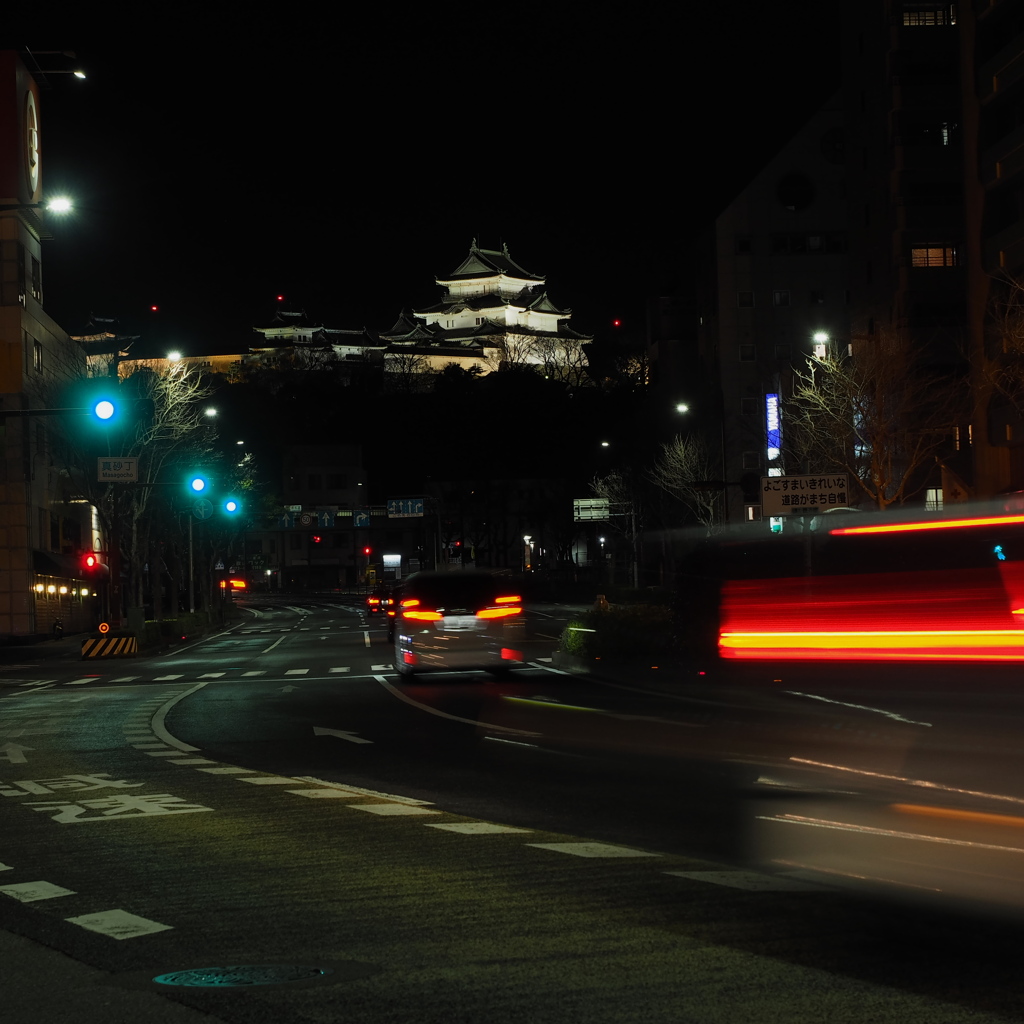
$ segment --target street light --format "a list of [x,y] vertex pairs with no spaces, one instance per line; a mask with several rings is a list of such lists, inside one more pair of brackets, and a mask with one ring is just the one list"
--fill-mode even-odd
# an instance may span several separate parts
[[675,406],[677,413],[684,414],[690,411],[690,407],[684,403],[679,403]]
[[827,332],[819,330],[812,335],[813,347],[813,354],[815,358],[821,359],[825,357],[827,353],[827,347],[829,340],[829,336]]

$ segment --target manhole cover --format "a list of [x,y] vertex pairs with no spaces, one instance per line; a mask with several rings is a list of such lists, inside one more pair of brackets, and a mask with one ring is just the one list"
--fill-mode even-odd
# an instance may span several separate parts
[[157,976],[152,979],[155,983],[172,986],[205,987],[239,987],[307,981],[334,974],[330,968],[307,965],[235,965],[233,966],[212,967],[175,971]]

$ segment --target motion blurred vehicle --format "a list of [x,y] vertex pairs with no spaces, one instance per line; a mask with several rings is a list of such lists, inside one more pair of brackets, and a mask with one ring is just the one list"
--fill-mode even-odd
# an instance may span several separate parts
[[504,674],[523,661],[522,644],[525,623],[521,597],[507,578],[479,570],[449,571],[428,571],[416,573],[403,581],[394,619],[395,667],[403,677],[430,671],[483,669],[495,674]]
[[386,614],[392,606],[394,602],[393,591],[391,587],[379,585],[372,590],[370,594],[367,595],[365,604],[367,613],[371,615],[382,614]]

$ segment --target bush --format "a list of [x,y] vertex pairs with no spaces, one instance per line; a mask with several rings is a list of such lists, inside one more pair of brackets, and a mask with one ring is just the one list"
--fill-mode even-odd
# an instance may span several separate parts
[[564,653],[586,658],[598,658],[610,660],[628,660],[672,653],[675,649],[672,611],[669,607],[658,605],[612,605],[608,609],[590,611],[570,621],[561,635],[560,650]]

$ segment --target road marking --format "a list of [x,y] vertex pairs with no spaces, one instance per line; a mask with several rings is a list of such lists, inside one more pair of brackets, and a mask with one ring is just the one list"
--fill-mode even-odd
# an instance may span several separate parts
[[[137,749],[146,750],[161,750],[166,749],[165,745],[161,742],[141,742],[139,743],[133,743],[132,746]],[[179,751],[175,751],[175,753],[180,753]]]
[[531,843],[526,845],[542,849],[588,858],[620,858],[643,857],[657,857],[662,855],[619,846],[594,842],[571,842],[569,843]]
[[123,683],[135,681],[136,679],[141,678],[138,676],[129,676],[125,677],[120,677],[112,679],[111,682],[118,683]]
[[65,685],[83,685],[95,681],[100,678],[97,674],[93,676],[90,676],[68,681]]
[[260,652],[262,654],[268,653],[272,650],[279,644],[283,641],[284,637],[283,635],[269,647]]
[[[153,734],[168,745],[186,753],[195,753],[199,748],[184,743],[171,735],[166,729],[165,720],[167,714],[173,706],[193,693],[205,687],[206,683],[199,682],[179,693],[162,704],[152,717],[151,728]],[[179,675],[172,678],[180,678]]]
[[197,770],[203,772],[210,774],[231,774],[256,773],[252,770],[233,766],[223,766],[212,768],[201,768]]
[[364,646],[370,647],[370,638],[368,630],[363,630],[364,638]]
[[785,875],[772,875],[749,871],[715,871],[670,871],[665,874],[713,884],[751,891],[778,891],[789,892],[812,891],[830,891],[828,887]]
[[275,776],[258,776],[260,777],[242,778],[238,780],[257,785],[277,785],[292,784],[294,780],[290,778],[279,777]]
[[1,893],[21,902],[32,902],[75,894],[75,891],[44,881],[36,881],[0,886]]
[[431,802],[414,798],[377,791],[347,784],[334,783],[314,777],[295,777],[296,781],[310,783],[361,795],[375,797],[399,803],[403,803],[415,806],[422,806],[431,805]]
[[100,933],[119,940],[127,939],[172,929],[172,927],[117,909],[65,919],[70,923],[76,924],[88,930]]
[[200,679],[211,678],[219,678],[223,677],[227,673],[223,672],[212,672],[210,673],[204,673],[199,676]]
[[14,870],[14,867],[12,866],[0,863],[0,871]]
[[460,834],[473,835],[507,833],[519,833],[530,832],[534,830],[501,825],[485,822],[466,822],[462,823],[428,823],[426,827],[455,832]]
[[329,669],[329,674],[346,673],[350,672],[350,667],[346,666],[344,667],[334,667]]
[[178,756],[182,751],[171,748],[166,748],[162,750],[147,751],[147,756],[162,757]]
[[160,676],[154,678],[154,682],[170,681],[177,680],[182,678],[182,674],[172,674],[168,675]]
[[318,736],[328,735],[343,739],[358,744],[372,744],[373,741],[358,736],[355,732],[349,731],[332,729],[324,727],[313,727],[314,734]]
[[266,674],[265,670],[259,670],[255,671],[247,671],[243,673],[243,677],[251,677],[260,676]]
[[216,764],[216,762],[209,759],[199,758],[189,758],[185,759],[181,759],[171,760],[167,763],[178,765],[207,765]]
[[288,676],[300,675],[304,675],[308,674],[309,670],[308,668],[303,668],[299,669],[294,669],[286,670],[285,675]]
[[420,806],[415,806],[404,804],[386,803],[388,804],[367,804],[349,805],[354,809],[382,816],[430,815],[444,813],[440,811]]
[[322,789],[310,789],[288,790],[288,793],[314,799],[357,799],[362,798],[365,794],[334,788],[324,788]]
[[19,764],[28,763],[23,751],[35,749],[15,743],[7,743],[0,747],[0,760],[4,760],[11,764]]

